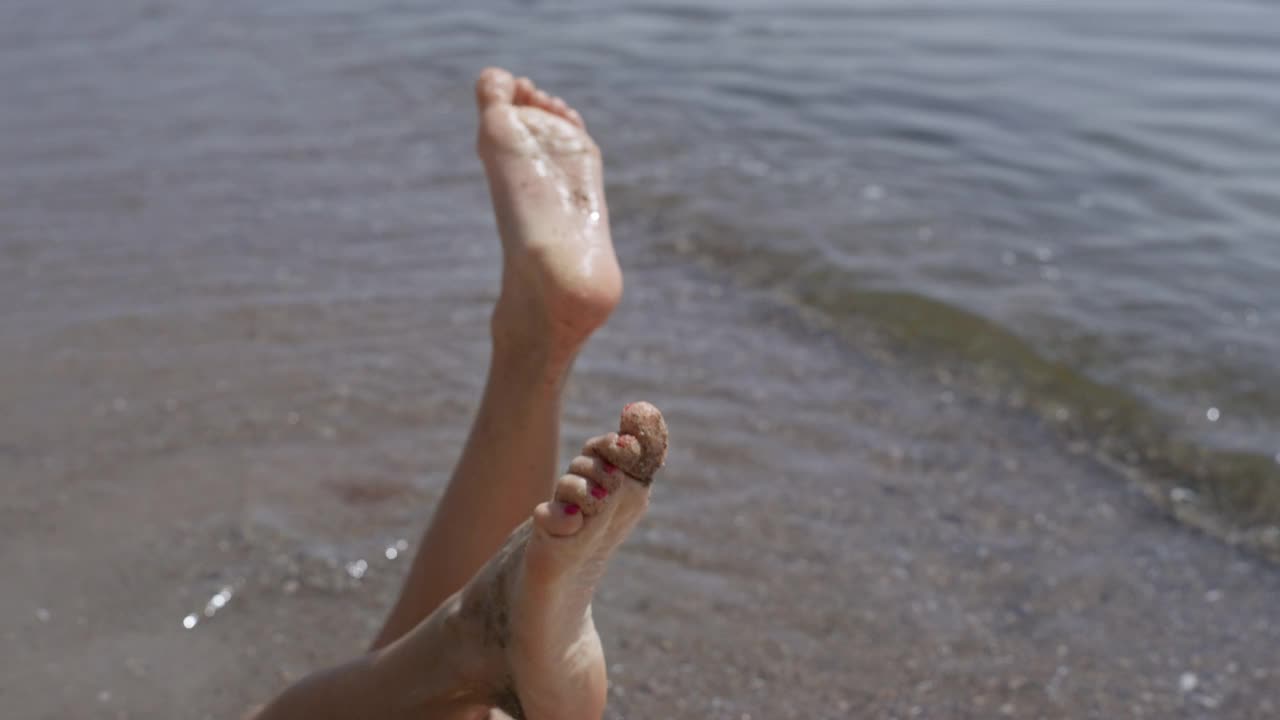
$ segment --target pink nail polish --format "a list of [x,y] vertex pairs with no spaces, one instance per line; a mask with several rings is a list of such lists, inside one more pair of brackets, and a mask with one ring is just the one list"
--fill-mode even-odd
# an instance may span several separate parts
[[616,471],[617,467],[607,461],[602,461],[602,467],[606,473],[611,474]]
[[608,492],[605,488],[601,486],[596,485],[591,487],[591,495],[597,499],[601,499],[607,496]]
[[580,510],[579,506],[575,504],[567,504],[564,508],[564,513],[567,515],[573,515],[577,514]]

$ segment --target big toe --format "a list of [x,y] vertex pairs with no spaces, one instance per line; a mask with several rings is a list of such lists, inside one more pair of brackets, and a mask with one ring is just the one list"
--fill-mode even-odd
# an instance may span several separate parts
[[642,461],[634,470],[639,477],[650,478],[664,465],[668,449],[669,432],[661,412],[653,405],[643,400],[627,404],[621,413],[619,433],[636,437],[641,451]]
[[495,105],[512,104],[516,91],[516,81],[512,74],[502,68],[490,67],[481,72],[476,82],[475,91],[477,103],[481,111]]
[[621,467],[626,473],[646,486],[650,484],[654,475],[664,465],[668,447],[668,431],[664,418],[657,408],[646,402],[635,402],[627,405],[622,412],[619,431],[589,441],[588,450],[614,465]]

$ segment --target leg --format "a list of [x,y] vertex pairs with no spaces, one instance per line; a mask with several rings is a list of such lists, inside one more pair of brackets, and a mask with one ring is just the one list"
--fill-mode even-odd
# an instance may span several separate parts
[[660,413],[648,403],[634,403],[624,408],[620,431],[591,439],[555,485],[552,502],[543,502],[463,589],[450,597],[426,619],[396,641],[353,662],[311,676],[294,685],[255,716],[257,720],[394,718],[480,720],[493,705],[519,720],[600,720],[607,692],[604,658],[592,620],[591,599],[609,558],[639,520],[647,506],[651,479],[665,456],[668,435]]
[[476,651],[465,647],[458,623],[446,613],[437,612],[400,640],[342,665],[314,673],[293,684],[268,704],[249,713],[244,720],[362,720],[366,718],[424,720],[481,720],[485,712],[485,698],[468,683],[466,669],[468,657]]
[[581,116],[562,101],[539,90],[526,78],[516,79],[503,70],[484,71],[475,87],[480,115],[478,150],[485,166],[504,253],[502,289],[492,320],[493,350],[487,383],[476,419],[456,469],[428,527],[401,594],[373,646],[382,647],[404,634],[471,578],[511,531],[550,490],[556,461],[561,391],[577,351],[595,329],[602,325],[621,297],[622,280],[610,240],[599,151],[585,130]]
[[591,439],[556,484],[553,501],[538,505],[530,521],[516,532],[507,546],[512,550],[490,562],[461,594],[460,618],[498,631],[485,636],[485,641],[499,650],[498,661],[490,666],[490,677],[499,677],[498,707],[513,717],[531,720],[601,720],[608,688],[603,651],[592,620],[591,599],[611,555],[636,525],[648,504],[650,482],[666,457],[667,429],[660,413],[649,403],[632,403],[623,410],[619,432]]

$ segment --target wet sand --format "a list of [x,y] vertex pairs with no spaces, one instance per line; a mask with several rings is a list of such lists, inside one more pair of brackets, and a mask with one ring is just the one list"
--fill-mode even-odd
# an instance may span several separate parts
[[[664,397],[674,446],[651,513],[611,570],[596,609],[614,671],[610,717],[1199,717],[1264,718],[1275,713],[1280,579],[1274,568],[1172,523],[1092,458],[1058,448],[1052,431],[899,361],[872,335],[857,347],[818,332],[794,330],[804,318],[691,275],[687,284],[658,293],[640,262],[624,309],[583,358],[568,400],[566,445],[614,417],[617,397]],[[203,398],[166,407],[168,387],[129,362],[90,373],[128,402],[100,395],[79,414],[6,417],[5,436],[25,439],[3,456],[11,490],[4,505],[4,698],[19,717],[225,717],[303,672],[359,649],[374,630],[405,567],[385,551],[420,528],[451,459],[468,407],[433,412],[426,395],[411,418],[362,397],[361,385],[315,399],[316,415],[337,404],[339,435],[292,423],[284,404],[253,390],[269,366]],[[37,396],[84,384],[87,376],[49,362],[56,350],[38,345],[6,358],[3,373]],[[196,372],[216,339],[174,348],[174,373]],[[460,367],[446,384],[474,388],[478,374]],[[202,612],[224,585],[234,593],[211,618]],[[295,372],[299,385],[322,381],[323,365]],[[454,341],[480,343],[480,327],[451,330]],[[330,329],[323,322],[296,326],[306,337],[324,337]],[[686,320],[661,327],[644,321],[654,311]],[[45,453],[22,451],[46,436]],[[188,613],[201,615],[194,629],[182,627]]]
[[[482,53],[484,30],[452,15],[425,59],[412,43],[342,55],[345,20],[262,19],[243,7],[125,4],[105,9],[27,3],[24,30],[0,47],[0,408],[0,579],[0,703],[14,718],[230,718],[298,676],[362,649],[372,637],[461,444],[481,386],[500,257],[472,144],[469,72],[502,53]],[[588,79],[573,89],[606,149],[615,235],[628,284],[623,307],[582,356],[566,401],[563,456],[616,421],[619,403],[646,397],[664,410],[673,444],[648,517],[612,566],[595,609],[613,671],[609,718],[1273,718],[1280,710],[1280,569],[1163,516],[1127,477],[951,354],[903,350],[881,327],[854,319],[837,324],[748,279],[769,270],[722,249],[732,235],[706,207],[747,213],[736,186],[664,192],[662,156],[682,151],[669,126],[635,124]],[[569,61],[546,65],[551,78],[586,77]]]

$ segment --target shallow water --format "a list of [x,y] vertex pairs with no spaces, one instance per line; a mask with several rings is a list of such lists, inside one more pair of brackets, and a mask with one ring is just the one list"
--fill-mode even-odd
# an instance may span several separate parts
[[[963,659],[1037,657],[1036,633],[1090,638],[1096,663],[1112,662],[1128,638],[1074,627],[1069,618],[1117,584],[1133,633],[1159,634],[1136,618],[1153,598],[1186,593],[1173,617],[1151,616],[1187,631],[1116,675],[1123,687],[1059,677],[1047,660],[1037,700],[1051,714],[1098,706],[1097,691],[1125,709],[1151,669],[1150,694],[1186,709],[1208,707],[1176,688],[1193,663],[1237,662],[1206,697],[1264,717],[1275,580],[1250,560],[1155,521],[1138,488],[1172,516],[1232,542],[1268,549],[1280,518],[1280,10],[1257,2],[559,4],[427,7],[396,2],[10,2],[0,11],[0,461],[9,497],[0,505],[4,575],[15,579],[5,637],[32,649],[32,662],[10,676],[57,691],[24,705],[55,715],[90,698],[108,715],[163,716],[185,694],[256,683],[261,692],[365,636],[394,587],[397,539],[411,539],[449,471],[482,380],[498,257],[484,186],[472,154],[471,78],[486,63],[523,69],[582,108],[605,151],[615,235],[628,275],[627,303],[583,357],[567,403],[565,447],[596,431],[633,397],[647,397],[665,409],[676,439],[668,500],[623,560],[611,593],[626,604],[603,621],[636,634],[611,647],[654,674],[614,707],[669,708],[670,689],[703,683],[688,712],[741,717],[740,709],[904,711],[917,701],[907,691],[886,699],[872,667],[907,663],[920,681],[943,674],[948,702],[973,701],[968,676],[947,676]],[[123,651],[145,657],[203,657],[203,682],[165,673],[151,660],[150,676],[103,671]],[[701,674],[662,661],[690,626],[718,616],[693,650]],[[790,619],[751,642],[718,641],[761,613]],[[1114,557],[1081,560],[1085,530],[1124,546]],[[1000,613],[1060,612],[1059,624],[1031,632]],[[831,634],[882,648],[858,661],[822,641]],[[1229,622],[1198,600],[1235,582]],[[160,673],[162,697],[144,700],[119,688]],[[294,648],[299,629],[318,618],[333,635]],[[780,606],[781,588],[810,587],[804,607]],[[665,621],[643,624],[647,603],[663,603]],[[879,631],[888,606],[909,629]],[[1000,561],[1029,573],[990,580]],[[228,610],[203,613],[225,586]]]
[[[415,291],[463,313],[458,297],[484,277],[491,252],[458,237],[484,226],[473,166],[457,143],[468,127],[466,80],[485,61],[520,65],[588,108],[606,148],[619,217],[650,221],[636,241],[680,273],[689,255],[713,264],[727,278],[820,308],[836,326],[863,315],[941,357],[990,366],[1046,414],[1108,421],[1086,429],[1166,485],[1249,498],[1246,502],[1208,501],[1223,531],[1280,518],[1279,296],[1271,279],[1280,268],[1280,143],[1270,131],[1279,112],[1280,12],[1262,3],[1114,3],[809,4],[781,10],[735,4],[635,5],[585,14],[570,8],[417,9],[393,3],[279,3],[268,12],[251,4],[129,3],[109,8],[20,6],[6,11],[1,147],[9,321],[36,330],[83,320],[88,297],[94,314],[155,312],[181,291],[184,310],[197,314],[247,300],[251,291],[317,308],[356,296],[405,294],[385,271],[458,261],[461,274],[415,276]],[[128,239],[83,232],[103,216]],[[1051,389],[1034,381],[1046,371],[1057,376]]]

